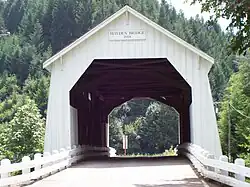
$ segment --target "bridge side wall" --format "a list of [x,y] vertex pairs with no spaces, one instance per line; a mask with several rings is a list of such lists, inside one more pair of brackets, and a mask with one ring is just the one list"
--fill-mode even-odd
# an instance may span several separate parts
[[201,66],[196,70],[198,71],[193,72],[195,77],[198,77],[193,79],[192,94],[192,103],[190,107],[191,132],[191,142],[196,144],[200,146],[214,154],[218,157],[222,154],[220,141],[219,136],[217,123],[214,109],[213,102],[210,85],[207,72],[211,67],[204,63],[203,59],[199,59]]
[[72,139],[72,127],[73,119],[75,115],[70,106],[69,98],[69,94],[63,80],[66,76],[62,66],[62,60],[53,64],[52,69],[50,84],[48,104],[47,112],[46,127],[45,140],[44,151],[60,150],[60,148],[65,148],[73,144]]
[[[192,104],[190,107],[191,133],[191,141],[203,147],[216,155],[221,155],[221,148],[214,110],[212,102],[211,90],[209,84],[208,77],[208,73],[211,67],[211,63],[203,59],[196,54],[145,23],[145,22],[128,13],[129,18],[124,14],[102,29],[66,54],[52,66],[51,77],[51,85],[49,97],[47,125],[46,129],[45,150],[61,148],[73,144],[71,136],[73,136],[71,125],[72,119],[75,114],[70,113],[69,96],[69,92],[76,82],[85,71],[94,59],[119,59],[123,58],[127,59],[134,58],[167,58],[192,88]],[[140,30],[146,31],[146,40],[122,41],[110,41],[108,35],[109,31],[114,30]]]

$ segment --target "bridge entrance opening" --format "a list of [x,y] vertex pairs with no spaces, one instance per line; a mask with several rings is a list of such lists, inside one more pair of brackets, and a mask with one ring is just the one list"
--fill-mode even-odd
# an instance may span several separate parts
[[156,156],[175,156],[174,148],[180,143],[179,136],[179,113],[172,107],[150,98],[134,98],[113,109],[109,116],[109,146],[115,149],[117,155],[124,155],[125,151],[123,148],[123,138],[126,134],[128,141],[128,147],[126,150],[126,155],[141,155],[141,156],[150,154]]
[[107,133],[108,115],[113,109],[121,104],[134,98],[150,98],[170,106],[174,108],[178,111],[180,120],[180,143],[186,142],[190,142],[190,124],[189,107],[192,101],[191,96],[191,88],[189,85],[167,59],[163,58],[152,59],[95,59],[92,63],[79,79],[70,91],[70,105],[77,110],[77,120],[78,143],[82,145],[100,146],[104,147],[108,146]]

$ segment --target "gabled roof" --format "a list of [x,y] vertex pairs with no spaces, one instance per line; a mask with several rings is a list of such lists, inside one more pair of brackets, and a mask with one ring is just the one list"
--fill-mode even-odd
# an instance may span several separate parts
[[154,28],[155,29],[167,36],[183,46],[187,48],[201,57],[205,59],[213,64],[214,63],[214,59],[202,51],[193,46],[162,27],[157,24],[141,14],[130,7],[129,6],[125,6],[114,14],[95,27],[91,30],[76,40],[68,46],[63,49],[53,56],[46,61],[44,62],[43,67],[45,68],[64,55],[78,45],[107,25],[120,16],[127,12],[131,13],[134,16],[143,21]]

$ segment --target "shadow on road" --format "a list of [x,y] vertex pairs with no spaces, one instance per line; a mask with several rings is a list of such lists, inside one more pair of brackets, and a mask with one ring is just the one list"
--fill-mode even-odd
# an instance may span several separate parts
[[201,181],[201,180],[197,178],[186,178],[188,179],[178,180],[170,181],[166,180],[161,183],[163,184],[132,184],[136,187],[185,187],[183,186],[188,187],[196,187],[207,186],[202,182]]
[[172,165],[186,165],[190,163],[186,158],[179,156],[173,156],[169,157],[136,157],[132,158],[128,157],[122,157],[104,158],[96,160],[86,160],[77,164],[77,165],[71,167],[74,168],[116,168],[123,167],[121,168],[128,167],[134,167],[153,166]]

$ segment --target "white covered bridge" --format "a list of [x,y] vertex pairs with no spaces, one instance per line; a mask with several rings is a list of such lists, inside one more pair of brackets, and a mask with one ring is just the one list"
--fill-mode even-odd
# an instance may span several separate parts
[[[204,176],[229,185],[242,187],[250,185],[244,182],[245,176],[250,177],[250,169],[242,166],[226,163],[227,159],[222,154],[208,75],[213,63],[213,58],[179,38],[129,7],[126,6],[80,38],[45,62],[44,66],[51,74],[45,138],[45,151],[43,155],[37,154],[35,159],[29,162],[29,158],[24,158],[23,163],[9,164],[8,160],[2,160],[0,168],[0,185],[16,184],[33,180],[62,169],[84,159],[99,156],[109,156],[109,132],[108,115],[115,107],[133,98],[151,98],[173,107],[178,111],[180,118],[179,134],[180,138],[178,151],[179,155],[184,155],[199,171]],[[23,170],[23,174],[10,177],[9,173],[18,170]],[[181,161],[176,163],[176,174],[181,173],[182,167],[177,166]],[[229,171],[236,174],[235,178],[227,176]],[[236,164],[244,165],[243,161],[239,159]],[[83,170],[76,170],[84,173],[86,169],[83,164]],[[183,172],[183,179],[190,174]],[[169,164],[162,161],[162,167]],[[66,172],[66,176],[70,176],[70,172]],[[101,170],[96,169],[96,174]],[[63,181],[63,173],[60,177]],[[69,169],[64,171],[73,171]]]

